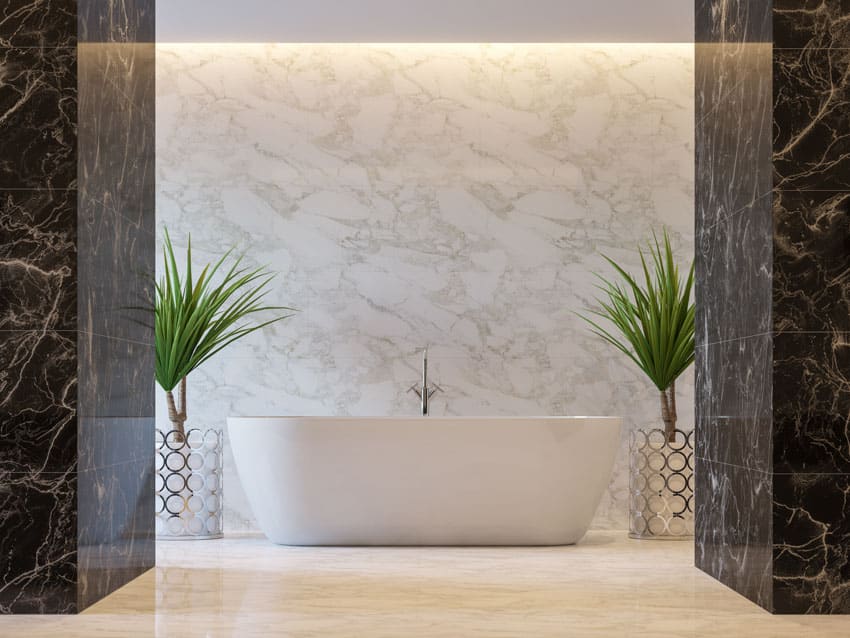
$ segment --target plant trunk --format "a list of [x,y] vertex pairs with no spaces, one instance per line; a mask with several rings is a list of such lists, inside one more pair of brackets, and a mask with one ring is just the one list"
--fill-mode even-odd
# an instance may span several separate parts
[[675,386],[675,380],[668,388],[660,393],[662,419],[664,423],[665,438],[670,443],[675,442],[676,436],[677,413],[676,409]]
[[169,418],[173,425],[173,429],[176,433],[175,439],[179,443],[185,442],[185,422],[187,418],[186,407],[186,377],[182,377],[179,386],[179,406],[175,402],[173,391],[166,392],[167,403]]

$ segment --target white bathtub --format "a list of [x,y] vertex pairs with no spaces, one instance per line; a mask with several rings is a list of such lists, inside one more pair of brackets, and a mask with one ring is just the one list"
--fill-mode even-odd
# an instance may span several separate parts
[[272,542],[288,545],[556,545],[576,543],[586,532],[608,482],[618,445],[621,419],[613,417],[257,417],[228,419],[229,436],[238,471],[259,525]]

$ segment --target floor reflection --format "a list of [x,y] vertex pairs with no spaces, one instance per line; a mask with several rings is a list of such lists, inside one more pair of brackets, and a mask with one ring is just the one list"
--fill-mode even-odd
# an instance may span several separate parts
[[601,636],[621,637],[742,636],[743,627],[748,638],[846,638],[850,633],[850,620],[838,617],[773,617],[693,568],[693,546],[688,542],[630,541],[621,533],[594,533],[578,546],[558,548],[292,548],[276,546],[259,537],[230,537],[219,541],[159,542],[157,567],[76,617],[0,617],[0,636],[91,638],[96,636],[178,638],[241,638],[257,636]]

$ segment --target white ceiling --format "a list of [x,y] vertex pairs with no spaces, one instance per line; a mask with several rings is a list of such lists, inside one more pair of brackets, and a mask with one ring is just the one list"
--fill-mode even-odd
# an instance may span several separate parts
[[694,4],[692,0],[160,0],[156,5],[157,41],[167,42],[689,42],[693,41]]

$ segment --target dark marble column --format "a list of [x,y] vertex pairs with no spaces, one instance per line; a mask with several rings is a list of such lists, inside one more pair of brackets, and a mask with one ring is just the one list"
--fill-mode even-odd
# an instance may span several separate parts
[[153,1],[15,0],[0,7],[0,357],[0,613],[72,613],[81,610],[153,565],[152,455],[154,406],[152,329],[132,307],[149,302],[154,250],[153,165]]
[[762,606],[777,613],[850,613],[850,432],[850,22],[850,4],[841,0],[702,0],[697,2],[696,94],[697,266],[697,566]]

